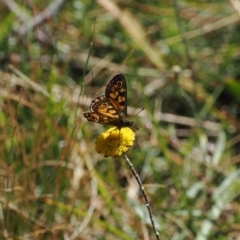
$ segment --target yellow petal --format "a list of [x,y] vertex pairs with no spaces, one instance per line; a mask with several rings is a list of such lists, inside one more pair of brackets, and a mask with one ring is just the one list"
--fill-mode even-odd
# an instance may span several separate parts
[[117,127],[113,127],[99,135],[97,139],[95,144],[95,148],[97,152],[104,155],[105,156],[120,157],[123,153],[127,152],[130,147],[132,146],[135,139],[135,134],[132,130],[132,129],[128,127],[124,127],[120,129],[116,128]]

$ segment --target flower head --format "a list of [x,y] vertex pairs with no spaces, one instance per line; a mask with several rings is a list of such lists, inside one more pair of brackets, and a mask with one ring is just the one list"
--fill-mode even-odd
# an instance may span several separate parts
[[97,139],[95,144],[95,148],[97,152],[104,155],[105,156],[120,157],[123,153],[127,152],[129,148],[133,145],[133,141],[135,140],[135,134],[130,127],[122,127],[121,129],[115,128],[117,127],[113,127],[99,135]]

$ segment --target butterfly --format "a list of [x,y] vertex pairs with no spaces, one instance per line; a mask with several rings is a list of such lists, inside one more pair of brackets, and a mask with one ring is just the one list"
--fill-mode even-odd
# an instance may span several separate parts
[[126,119],[127,115],[127,87],[126,80],[123,74],[119,73],[113,77],[107,85],[105,91],[105,95],[101,95],[96,98],[91,102],[90,107],[90,112],[84,112],[83,114],[86,119],[91,122],[99,123],[105,125],[109,125],[116,126],[119,130],[123,127],[127,127],[132,126],[133,122],[131,122]]

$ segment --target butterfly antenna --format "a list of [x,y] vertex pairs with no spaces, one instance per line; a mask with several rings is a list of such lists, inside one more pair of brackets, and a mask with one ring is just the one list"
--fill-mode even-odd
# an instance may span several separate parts
[[[138,114],[144,110],[144,108],[141,109],[141,110],[137,112],[134,116],[138,115]],[[139,129],[134,123],[134,127],[137,129],[135,130],[139,130]]]
[[143,107],[141,110],[134,115],[135,116],[142,112],[144,109]]

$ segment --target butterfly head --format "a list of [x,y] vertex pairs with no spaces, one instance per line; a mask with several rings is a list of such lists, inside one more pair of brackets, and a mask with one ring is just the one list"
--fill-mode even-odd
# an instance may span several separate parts
[[128,121],[126,120],[121,123],[123,124],[119,124],[121,125],[117,128],[127,127],[131,127],[132,126],[134,122],[132,121]]

